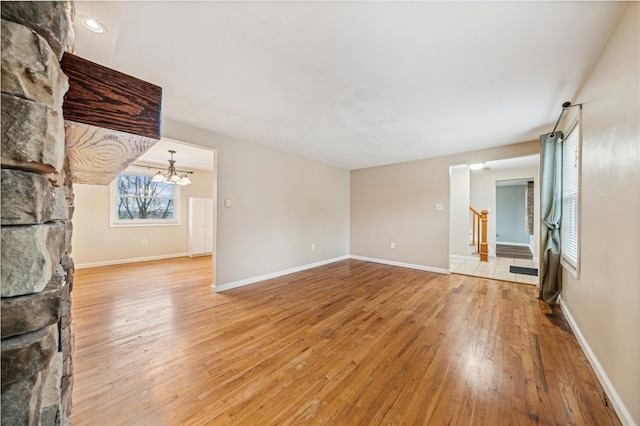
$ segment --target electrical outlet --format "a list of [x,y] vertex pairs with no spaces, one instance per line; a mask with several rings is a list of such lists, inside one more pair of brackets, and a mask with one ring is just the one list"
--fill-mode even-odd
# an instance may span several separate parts
[[148,241],[147,239],[143,239],[142,241],[142,245],[146,246],[148,245]]
[[316,248],[316,247],[315,243],[312,243],[311,245],[311,249],[313,252]]
[[393,249],[395,249],[395,242],[391,242],[390,244],[390,248]]

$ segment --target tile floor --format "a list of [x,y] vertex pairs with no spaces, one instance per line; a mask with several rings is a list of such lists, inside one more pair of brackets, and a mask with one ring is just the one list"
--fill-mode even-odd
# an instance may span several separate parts
[[473,259],[466,259],[450,258],[450,272],[466,275],[503,280],[536,285],[539,277],[520,274],[510,273],[509,269],[511,265],[534,268],[540,267],[532,260],[505,258],[499,258],[493,257],[487,262],[480,262],[479,258]]

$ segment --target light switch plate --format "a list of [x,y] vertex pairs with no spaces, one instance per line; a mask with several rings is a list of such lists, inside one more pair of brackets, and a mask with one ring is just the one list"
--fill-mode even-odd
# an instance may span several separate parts
[[224,200],[224,207],[229,208],[231,207],[231,199],[227,199],[229,198],[225,199]]
[[435,206],[435,210],[438,211],[442,211],[444,210],[444,206],[443,203],[436,203]]

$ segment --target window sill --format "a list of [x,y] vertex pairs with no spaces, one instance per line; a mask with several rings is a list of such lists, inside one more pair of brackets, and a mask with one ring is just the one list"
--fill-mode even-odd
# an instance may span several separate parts
[[561,264],[562,268],[566,271],[576,279],[579,279],[579,268],[575,266],[563,259],[561,259]]
[[178,221],[164,222],[153,221],[145,222],[124,222],[110,223],[108,227],[115,228],[138,227],[157,227],[176,226],[180,226],[182,222]]

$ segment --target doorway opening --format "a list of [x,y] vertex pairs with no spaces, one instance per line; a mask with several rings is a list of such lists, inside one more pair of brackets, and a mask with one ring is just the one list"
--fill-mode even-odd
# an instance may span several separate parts
[[[190,185],[169,185],[175,188],[171,193],[171,199],[167,205],[171,207],[173,221],[163,223],[132,220],[128,223],[113,223],[110,217],[121,196],[114,184],[107,186],[74,184],[75,204],[73,243],[73,254],[77,269],[88,268],[190,256],[189,241],[189,198],[199,198],[211,200],[216,206],[217,188],[217,150],[170,139],[163,138],[140,157],[124,173],[135,177],[141,175],[146,183],[159,171],[166,173],[170,151],[174,151],[175,168],[182,174],[188,173]],[[214,207],[207,212],[209,227],[201,230],[209,243],[201,255],[211,256],[211,285],[215,286],[216,233],[217,211]]]
[[[538,277],[521,273],[520,268],[538,268],[538,246],[539,221],[537,180],[539,173],[539,154],[529,156],[490,161],[485,162],[481,170],[471,170],[467,164],[450,166],[450,271],[454,273],[533,284],[538,284]],[[516,237],[506,233],[510,226],[505,217],[509,219],[509,212],[499,205],[501,187],[518,181],[531,186],[528,194],[532,195],[527,216],[523,191],[522,214],[518,220],[522,233],[530,230],[525,227],[530,226],[532,234],[526,233],[526,238],[521,235]],[[470,208],[478,211],[487,210],[487,229],[488,261],[480,261],[472,240],[473,225]],[[498,250],[502,256],[503,245],[524,247],[530,252],[526,259],[515,256],[508,257],[498,256]]]
[[534,248],[534,213],[535,209],[534,190],[534,177],[524,179],[515,179],[499,180],[495,182],[496,200],[496,257],[503,258],[512,258],[532,260]]

